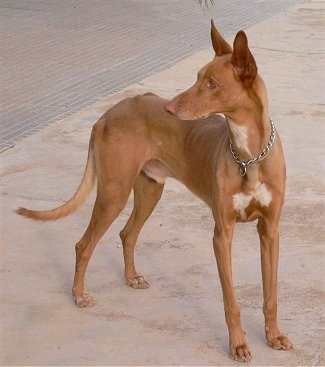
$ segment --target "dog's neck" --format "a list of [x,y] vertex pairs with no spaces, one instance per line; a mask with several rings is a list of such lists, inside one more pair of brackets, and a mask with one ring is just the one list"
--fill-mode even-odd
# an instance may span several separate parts
[[248,100],[245,104],[245,108],[238,110],[231,114],[227,115],[230,141],[231,141],[234,149],[240,158],[245,161],[253,158],[259,155],[265,146],[267,145],[270,138],[271,131],[270,118],[267,100],[267,95],[265,86],[261,78],[258,76],[254,82],[251,89],[248,94]]

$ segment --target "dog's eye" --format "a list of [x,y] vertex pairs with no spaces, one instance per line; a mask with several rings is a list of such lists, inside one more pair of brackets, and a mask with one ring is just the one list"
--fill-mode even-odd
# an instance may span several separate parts
[[215,89],[217,86],[216,82],[214,80],[210,79],[208,81],[208,88],[211,89]]

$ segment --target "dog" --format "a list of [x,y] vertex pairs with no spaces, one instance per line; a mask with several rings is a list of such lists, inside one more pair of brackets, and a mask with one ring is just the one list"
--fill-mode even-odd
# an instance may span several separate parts
[[211,39],[216,57],[199,71],[196,83],[192,87],[168,101],[150,93],[123,100],[106,112],[93,126],[89,144],[88,157],[84,175],[77,191],[66,203],[52,210],[37,211],[24,208],[17,209],[17,213],[26,217],[44,221],[62,218],[74,212],[85,200],[97,180],[97,194],[89,226],[81,239],[76,245],[76,267],[72,294],[76,305],[80,307],[89,307],[95,304],[93,297],[84,291],[84,280],[87,266],[95,247],[99,240],[126,205],[130,192],[134,190],[134,205],[132,213],[120,234],[123,246],[126,282],[133,288],[148,288],[149,282],[135,270],[134,249],[140,231],[161,197],[166,179],[172,176],[180,181],[211,208],[215,222],[213,246],[223,293],[225,316],[229,332],[230,357],[238,361],[250,361],[251,354],[241,322],[239,306],[236,301],[232,279],[231,246],[235,222],[257,221],[257,230],[260,238],[266,341],[274,349],[292,349],[292,342],[279,331],[277,320],[277,273],[279,249],[278,227],[285,194],[286,171],[282,146],[269,112],[266,88],[258,72],[255,60],[249,48],[246,34],[242,30],[236,34],[232,48],[224,39],[211,21]]

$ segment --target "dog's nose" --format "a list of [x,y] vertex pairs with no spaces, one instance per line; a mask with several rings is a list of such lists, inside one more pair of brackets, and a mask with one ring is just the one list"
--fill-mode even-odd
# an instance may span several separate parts
[[165,105],[165,110],[170,113],[173,114],[175,114],[176,110],[176,105],[174,101],[174,99],[170,101]]

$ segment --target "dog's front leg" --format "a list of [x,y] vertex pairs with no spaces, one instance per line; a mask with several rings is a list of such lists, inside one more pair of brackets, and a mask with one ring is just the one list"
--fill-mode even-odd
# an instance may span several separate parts
[[283,349],[287,350],[292,348],[292,344],[287,337],[280,333],[277,321],[277,276],[278,268],[279,246],[278,220],[272,220],[268,218],[260,218],[257,227],[260,239],[261,249],[261,260],[263,283],[263,293],[264,299],[263,310],[265,318],[265,327],[267,342],[273,349]]
[[232,277],[231,250],[231,245],[234,227],[235,222],[227,223],[224,221],[217,219],[213,241],[214,250],[217,262],[219,275],[222,287],[225,313],[226,320],[229,332],[229,339],[230,353],[232,358],[237,361],[246,362],[250,360],[251,355],[240,320],[240,310],[235,298]]

